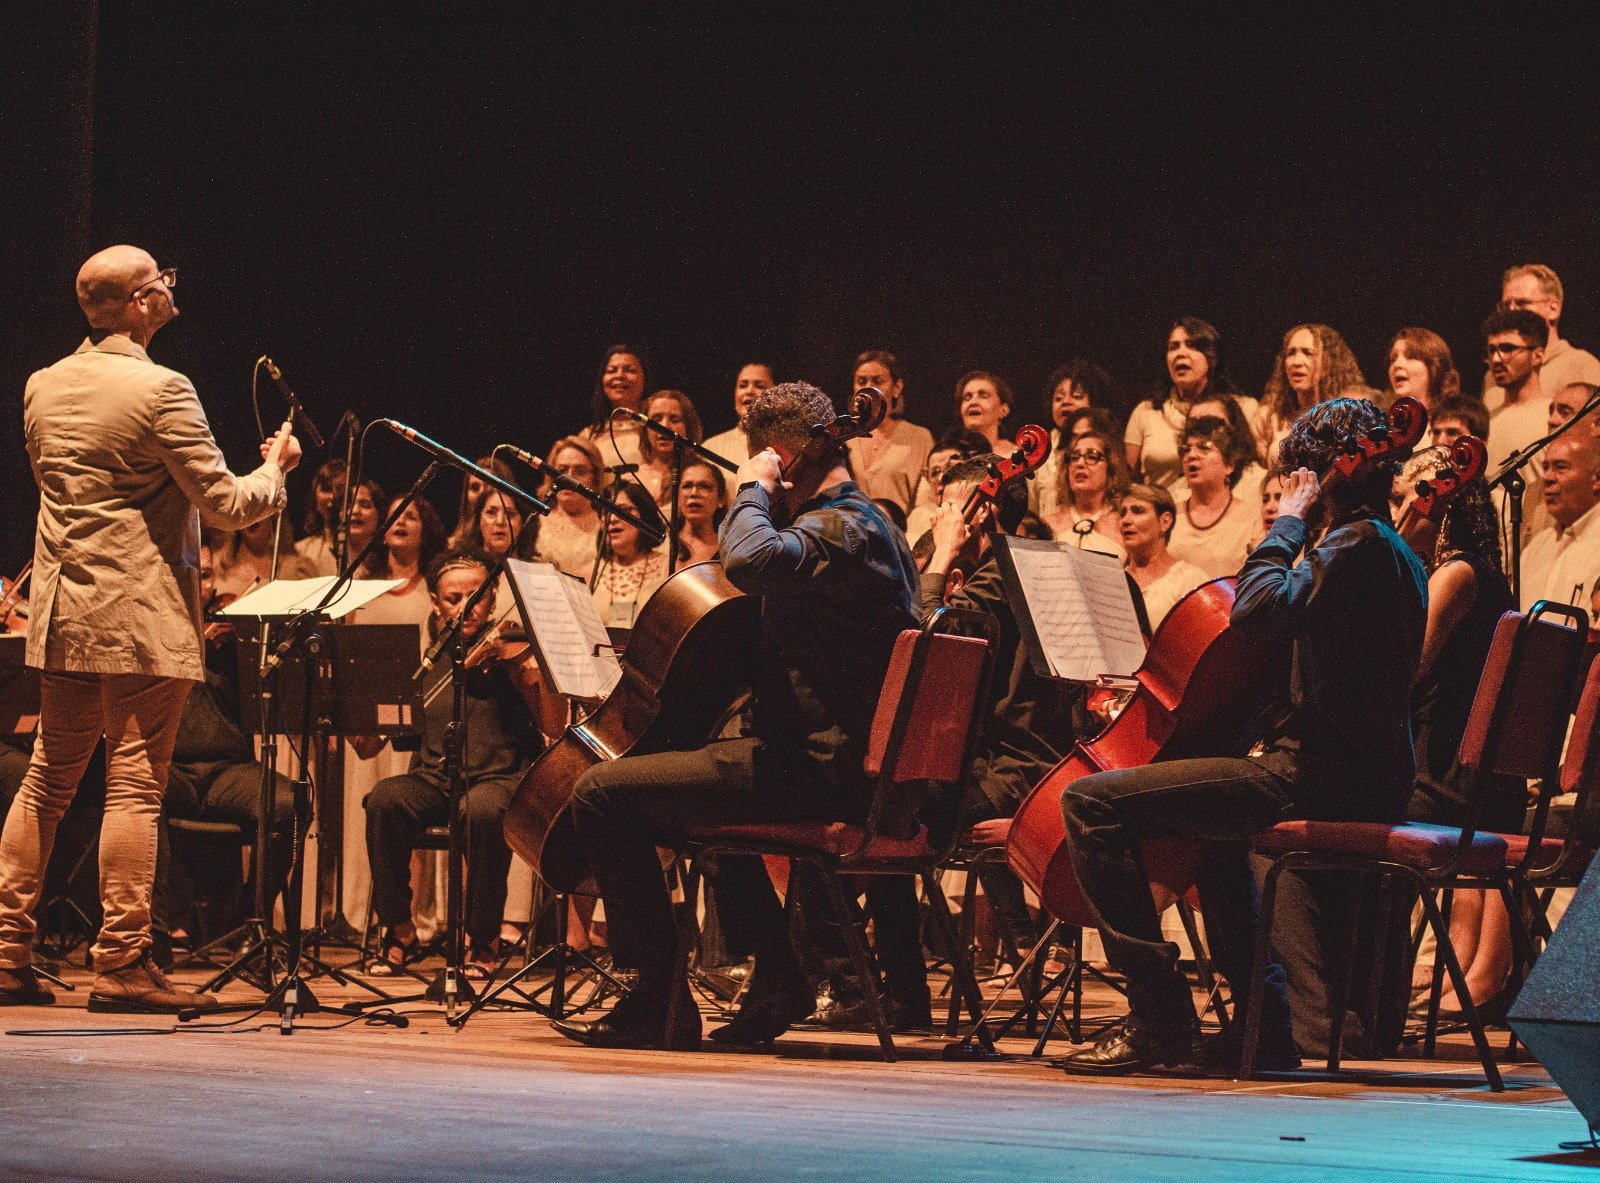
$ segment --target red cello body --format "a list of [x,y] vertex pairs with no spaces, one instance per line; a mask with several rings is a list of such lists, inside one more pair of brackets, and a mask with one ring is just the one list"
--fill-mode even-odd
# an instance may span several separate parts
[[[1094,927],[1100,923],[1080,888],[1066,839],[1061,800],[1073,781],[1101,771],[1142,766],[1159,760],[1244,754],[1255,740],[1259,722],[1287,682],[1287,654],[1281,644],[1261,635],[1228,628],[1235,596],[1234,579],[1224,578],[1205,583],[1179,602],[1162,622],[1135,677],[1138,687],[1120,715],[1094,739],[1081,742],[1035,786],[1016,813],[1007,843],[1007,860],[1022,880],[1037,892],[1049,914],[1068,923]],[[1187,887],[1198,845],[1157,840],[1145,842],[1146,863],[1153,881],[1181,890]]]
[[[1023,881],[1036,890],[1049,914],[1070,924],[1099,928],[1101,922],[1081,889],[1065,833],[1061,800],[1075,780],[1102,771],[1143,766],[1158,761],[1211,756],[1243,756],[1257,740],[1266,712],[1286,698],[1291,648],[1262,631],[1239,631],[1228,626],[1235,597],[1235,580],[1227,577],[1204,584],[1178,603],[1162,622],[1135,677],[1138,687],[1121,715],[1096,738],[1081,743],[1035,786],[1015,815],[1007,844],[1007,860]],[[1401,397],[1389,408],[1386,424],[1353,441],[1320,479],[1325,490],[1332,481],[1353,479],[1375,462],[1408,457],[1425,429],[1426,411],[1417,400]],[[1189,887],[1203,845],[1192,841],[1154,839],[1143,841],[1144,862],[1152,883],[1181,893]]]

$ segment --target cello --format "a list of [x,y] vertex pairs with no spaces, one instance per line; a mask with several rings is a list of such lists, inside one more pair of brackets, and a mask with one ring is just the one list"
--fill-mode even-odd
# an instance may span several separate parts
[[[577,780],[594,765],[623,756],[698,749],[713,740],[753,684],[760,637],[760,598],[743,594],[728,580],[720,563],[702,562],[681,569],[659,587],[641,609],[620,659],[623,675],[607,699],[581,722],[573,724],[528,768],[506,812],[503,825],[508,846],[532,865],[555,892],[598,894],[573,830],[569,806]],[[783,479],[801,488],[820,481],[832,465],[826,460],[843,441],[865,434],[883,419],[888,404],[880,391],[866,387],[853,395],[850,413],[813,427],[809,442],[784,466]]]
[[992,518],[999,496],[1007,484],[1019,479],[1031,479],[1050,453],[1050,438],[1048,432],[1036,425],[1030,424],[1019,429],[1010,456],[996,457],[984,479],[972,489],[962,507],[962,519],[972,531],[952,563],[946,577],[943,600],[948,605],[978,567],[981,550],[980,528]]
[[[1288,679],[1290,654],[1282,642],[1261,632],[1229,628],[1237,581],[1230,576],[1204,583],[1179,602],[1160,625],[1135,676],[1136,688],[1122,713],[1095,738],[1081,742],[1033,788],[1017,811],[1007,839],[1007,862],[1055,918],[1084,927],[1099,927],[1100,919],[1081,889],[1066,836],[1061,801],[1073,781],[1098,772],[1199,756],[1243,756],[1257,739],[1264,716],[1277,705]],[[1386,430],[1374,432],[1353,444],[1322,479],[1321,486],[1352,477],[1377,460],[1404,459],[1422,438],[1427,414],[1418,401],[1402,397],[1390,408]],[[1151,882],[1181,894],[1188,888],[1205,848],[1195,841],[1156,838],[1141,843]]]

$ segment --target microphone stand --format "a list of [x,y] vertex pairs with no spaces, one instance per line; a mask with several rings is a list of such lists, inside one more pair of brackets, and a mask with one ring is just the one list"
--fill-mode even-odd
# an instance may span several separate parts
[[[353,562],[346,565],[315,607],[285,621],[282,640],[268,654],[270,620],[262,617],[258,659],[261,691],[261,781],[256,853],[256,914],[245,923],[253,938],[233,961],[199,989],[207,992],[242,974],[243,969],[259,957],[264,968],[261,978],[266,994],[258,1009],[278,1009],[281,1015],[280,1034],[293,1034],[295,1014],[307,1014],[322,1009],[300,975],[301,965],[310,962],[317,976],[329,976],[342,985],[358,985],[379,997],[375,1005],[387,1005],[395,999],[369,983],[353,978],[306,952],[300,917],[303,904],[305,834],[313,815],[308,761],[315,741],[313,723],[317,661],[324,643],[319,629],[331,620],[326,611],[351,583],[357,570],[375,553],[388,529],[437,476],[441,461],[433,460],[399,501]],[[276,694],[282,662],[297,649],[303,650],[304,684],[301,719],[301,774],[293,783],[295,826],[292,871],[284,893],[284,933],[276,935],[271,928],[265,882],[267,817],[275,802],[278,729]],[[285,976],[274,984],[276,950],[280,941],[284,946]],[[364,1014],[357,1003],[334,1008],[346,1014]]]
[[647,431],[652,432],[663,438],[672,440],[675,444],[698,457],[731,473],[737,473],[738,465],[689,438],[639,413],[622,408],[617,408],[612,415],[632,419]]
[[425,1001],[443,1003],[447,1021],[456,1026],[458,1004],[475,1002],[476,993],[463,974],[466,963],[464,901],[462,874],[465,864],[465,818],[462,806],[469,787],[465,763],[467,647],[462,625],[496,586],[510,556],[514,555],[539,515],[549,510],[542,501],[523,494],[538,509],[528,514],[506,553],[489,563],[483,582],[470,594],[456,615],[445,620],[421,665],[413,675],[413,682],[423,682],[441,653],[450,650],[450,673],[441,676],[451,678],[452,712],[443,740],[442,767],[446,784],[447,829],[445,965],[420,994],[347,1004],[351,1010],[361,1014],[367,1007]]
[[639,413],[619,407],[613,414],[632,419],[645,430],[671,442],[673,449],[670,483],[668,566],[668,576],[672,575],[677,569],[679,539],[682,523],[680,496],[681,475],[686,463],[686,455],[691,455],[730,472],[737,473],[737,465],[689,438]]
[[1511,522],[1508,565],[1513,603],[1521,605],[1521,573],[1522,529],[1524,512],[1523,503],[1527,483],[1521,474],[1523,468],[1557,439],[1600,408],[1600,391],[1575,413],[1547,435],[1512,453],[1488,482],[1490,488],[1500,487],[1504,490],[1509,505]]

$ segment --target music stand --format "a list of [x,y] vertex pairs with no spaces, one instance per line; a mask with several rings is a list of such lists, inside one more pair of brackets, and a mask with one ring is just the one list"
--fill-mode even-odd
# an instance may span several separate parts
[[[321,873],[325,866],[342,864],[343,783],[333,784],[326,774],[332,742],[355,736],[377,736],[391,740],[398,751],[421,736],[421,697],[411,678],[419,645],[419,625],[335,623],[322,628],[326,648],[314,686],[313,701],[318,870],[314,893],[315,928],[305,934],[306,943],[320,956],[324,943],[362,954],[362,946],[328,930],[327,915],[337,913],[338,900],[324,897],[329,877]],[[247,732],[261,733],[259,667],[246,662],[240,672],[241,714]],[[297,718],[304,707],[303,657],[295,653],[282,664],[289,671],[279,696],[287,718]],[[340,826],[329,824],[337,816]]]
[[[341,985],[356,985],[385,1000],[386,992],[347,974],[308,952],[299,925],[303,894],[304,839],[313,816],[310,759],[336,723],[375,727],[380,710],[390,730],[417,717],[407,688],[393,687],[362,665],[362,677],[355,677],[356,661],[369,646],[346,637],[350,629],[385,628],[389,642],[377,642],[380,649],[404,645],[407,658],[417,650],[414,626],[357,626],[337,624],[321,611],[314,629],[304,629],[304,616],[285,614],[297,601],[322,595],[334,581],[276,581],[242,598],[223,612],[237,619],[241,631],[255,633],[274,626],[300,629],[303,642],[285,652],[263,682],[260,665],[241,662],[241,706],[247,727],[262,737],[262,789],[253,862],[257,885],[257,913],[212,946],[243,933],[245,950],[199,989],[213,991],[259,962],[261,985],[270,998],[282,997],[285,1033],[292,1031],[293,1013],[319,1010],[318,1002],[301,980],[298,965],[309,964],[312,976],[329,976]],[[264,893],[269,821],[275,808],[276,741],[285,700],[300,713],[301,775],[294,780],[295,820],[290,880],[284,895],[285,932],[273,929]],[[364,581],[350,586],[336,608],[341,615],[397,585],[389,581]],[[291,974],[281,983],[274,981],[279,953]],[[295,676],[285,679],[279,676],[287,665]]]

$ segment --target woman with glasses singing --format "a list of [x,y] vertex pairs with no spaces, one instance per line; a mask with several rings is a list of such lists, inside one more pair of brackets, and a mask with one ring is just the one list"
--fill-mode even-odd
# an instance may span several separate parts
[[1120,560],[1124,556],[1115,504],[1131,483],[1130,475],[1113,439],[1107,435],[1091,432],[1071,438],[1061,454],[1057,477],[1056,500],[1059,508],[1043,517],[1057,541],[1070,541],[1080,548],[1112,555]]
[[[1219,334],[1208,322],[1194,317],[1184,317],[1170,327],[1166,344],[1166,378],[1153,397],[1138,404],[1130,417],[1124,435],[1128,465],[1145,483],[1172,489],[1182,477],[1182,466],[1179,456],[1179,436],[1195,402],[1207,394],[1237,392],[1223,361]],[[1253,422],[1259,410],[1253,399],[1240,399]]]

